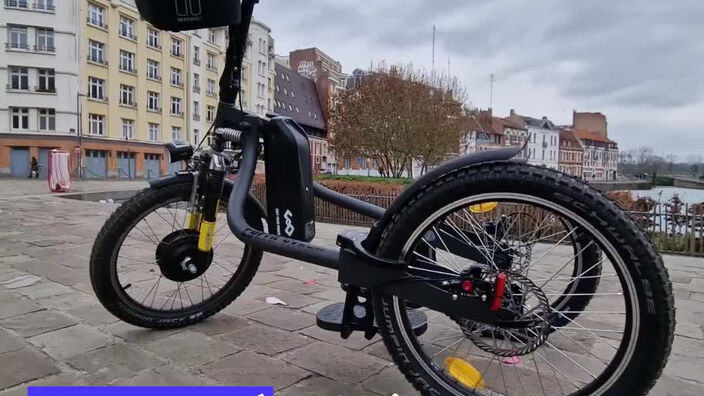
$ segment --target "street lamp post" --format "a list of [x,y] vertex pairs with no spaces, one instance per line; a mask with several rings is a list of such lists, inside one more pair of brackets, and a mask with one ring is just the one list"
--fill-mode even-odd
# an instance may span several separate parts
[[82,145],[83,141],[82,130],[82,116],[80,100],[81,97],[87,97],[88,95],[83,94],[77,91],[76,102],[77,106],[76,110],[77,118],[77,139],[78,143],[77,164],[77,175],[80,180],[82,177],[82,166],[81,168],[82,160]]

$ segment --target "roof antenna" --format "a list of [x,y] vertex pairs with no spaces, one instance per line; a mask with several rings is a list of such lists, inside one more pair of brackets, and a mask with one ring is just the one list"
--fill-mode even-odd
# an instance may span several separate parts
[[493,85],[495,81],[494,74],[491,74],[490,77],[490,108],[494,107],[493,106]]
[[436,29],[435,25],[433,25],[432,42],[432,70],[434,70],[435,66],[435,45]]

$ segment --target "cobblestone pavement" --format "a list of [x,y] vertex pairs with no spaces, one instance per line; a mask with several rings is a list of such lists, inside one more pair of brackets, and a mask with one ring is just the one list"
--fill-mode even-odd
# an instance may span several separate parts
[[[336,285],[335,272],[297,261],[265,254],[260,270],[245,293],[218,315],[200,324],[174,331],[148,331],[119,322],[101,307],[93,294],[88,277],[88,258],[95,234],[115,205],[64,199],[46,194],[46,183],[0,179],[0,368],[0,396],[23,395],[28,385],[110,384],[121,385],[164,385],[273,384],[280,395],[417,395],[393,365],[379,337],[368,341],[356,333],[348,341],[316,327],[314,312],[331,302],[343,301],[344,294]],[[674,346],[667,368],[652,395],[704,395],[704,259],[668,255],[665,259],[675,288],[678,321]],[[142,187],[144,182],[82,182],[75,186],[82,191],[133,189]],[[317,243],[332,245],[338,232],[349,227],[319,224]],[[267,305],[263,300],[268,296],[277,297],[289,303],[287,307]],[[315,284],[303,283],[315,278]]]

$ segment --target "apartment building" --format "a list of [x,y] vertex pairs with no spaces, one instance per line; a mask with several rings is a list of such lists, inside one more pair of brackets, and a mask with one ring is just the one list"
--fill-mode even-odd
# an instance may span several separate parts
[[555,169],[559,169],[559,148],[560,138],[559,131],[552,122],[546,117],[536,118],[518,115],[512,108],[508,119],[514,122],[524,124],[527,130],[528,145],[527,146],[527,159],[528,163]]
[[[13,71],[18,77],[7,76],[10,85],[17,82],[24,88],[25,74],[23,70],[15,71],[14,66],[53,65],[55,93],[32,92],[32,96],[53,95],[52,104],[65,107],[51,112],[40,99],[30,99],[36,110],[20,108],[23,102],[6,95],[13,106],[6,114],[17,114],[16,121],[0,122],[0,128],[10,124],[9,134],[15,141],[9,144],[0,141],[0,150],[10,151],[9,172],[5,154],[0,157],[0,171],[18,176],[26,169],[23,165],[24,157],[37,154],[41,165],[49,149],[58,148],[72,152],[72,170],[86,178],[128,178],[139,177],[154,178],[180,168],[182,164],[170,164],[162,144],[172,140],[196,141],[207,128],[207,121],[214,118],[218,87],[217,80],[224,61],[225,31],[220,29],[175,33],[158,31],[140,18],[133,0],[77,0],[57,3],[37,0],[34,4],[50,4],[54,15],[55,33],[52,41],[46,38],[45,27],[51,23],[33,15],[25,19],[9,16],[13,21],[30,21],[34,24],[25,29],[8,28],[6,51],[16,52],[24,51],[33,57],[43,42],[61,55],[23,62],[13,56]],[[4,11],[21,12],[23,1],[7,0]],[[50,136],[30,136],[34,134],[45,135],[42,125],[55,125],[56,131]],[[38,80],[47,74],[36,71]],[[28,71],[27,79],[31,80],[33,73]],[[28,45],[36,41],[36,48]]]
[[561,172],[578,177],[583,177],[583,162],[584,150],[581,141],[577,138],[572,130],[568,129],[562,129],[560,132],[559,168]]
[[267,112],[273,111],[274,107],[275,63],[274,41],[270,33],[271,29],[260,21],[253,20],[250,25],[248,38],[242,70],[242,105],[245,111],[264,117]]
[[30,170],[29,166],[32,156],[38,159],[40,176],[46,176],[48,154],[51,149],[58,147],[73,149],[77,144],[77,107],[76,94],[79,90],[78,18],[72,1],[34,0],[5,0],[0,7],[0,81],[5,81],[4,91],[0,98],[0,175],[10,175],[16,177],[28,177]]

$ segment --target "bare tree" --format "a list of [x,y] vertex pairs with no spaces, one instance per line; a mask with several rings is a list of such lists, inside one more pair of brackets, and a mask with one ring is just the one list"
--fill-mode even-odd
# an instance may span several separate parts
[[419,161],[423,170],[442,161],[450,154],[458,151],[459,135],[465,121],[462,106],[466,94],[456,79],[415,69],[411,66],[380,66],[367,76],[354,89],[339,93],[328,117],[331,131],[333,135],[332,143],[337,154],[344,157],[361,157],[372,158],[388,177],[402,177],[405,171],[411,176],[414,161]]

